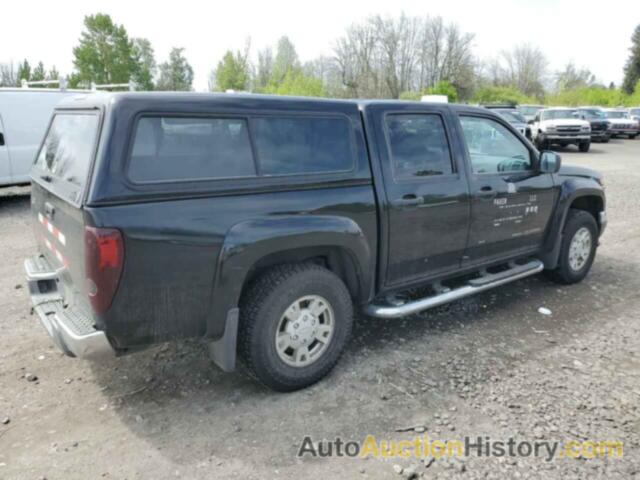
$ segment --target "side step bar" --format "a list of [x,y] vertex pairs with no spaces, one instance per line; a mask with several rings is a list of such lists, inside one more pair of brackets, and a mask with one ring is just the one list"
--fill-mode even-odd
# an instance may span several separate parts
[[539,273],[544,269],[544,264],[538,260],[533,260],[523,265],[514,265],[506,271],[495,274],[488,274],[469,281],[467,285],[435,295],[412,301],[397,306],[385,304],[370,304],[365,307],[365,313],[373,317],[386,318],[398,318],[435,307],[487,290]]

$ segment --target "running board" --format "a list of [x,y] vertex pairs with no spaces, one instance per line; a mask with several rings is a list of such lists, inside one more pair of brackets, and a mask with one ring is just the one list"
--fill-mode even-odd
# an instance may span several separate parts
[[365,313],[373,317],[386,318],[398,318],[429,309],[487,290],[539,273],[544,269],[544,264],[538,260],[534,260],[522,265],[512,265],[508,270],[495,274],[486,274],[476,279],[472,279],[464,286],[428,297],[408,302],[397,306],[385,304],[370,304],[365,307]]

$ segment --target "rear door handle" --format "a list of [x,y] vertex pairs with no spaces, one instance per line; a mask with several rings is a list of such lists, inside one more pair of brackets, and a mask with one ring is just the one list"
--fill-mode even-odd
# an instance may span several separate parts
[[5,144],[4,134],[2,133],[0,133],[0,146],[4,146]]
[[407,194],[401,198],[394,201],[394,205],[401,206],[416,206],[420,205],[424,203],[424,197],[413,194]]

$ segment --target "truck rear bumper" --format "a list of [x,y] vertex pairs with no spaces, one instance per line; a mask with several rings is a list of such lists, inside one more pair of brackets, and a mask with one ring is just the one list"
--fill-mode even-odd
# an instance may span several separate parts
[[34,311],[58,348],[66,354],[73,357],[90,358],[115,357],[115,351],[109,342],[105,333],[95,328],[92,319],[78,308],[66,307],[60,294],[57,290],[58,274],[49,264],[43,256],[26,259],[24,265],[32,303],[34,307]]

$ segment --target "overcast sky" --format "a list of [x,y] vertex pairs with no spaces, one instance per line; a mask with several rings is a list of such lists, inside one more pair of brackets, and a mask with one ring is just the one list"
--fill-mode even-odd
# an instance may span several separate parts
[[118,23],[124,25],[130,36],[148,38],[154,47],[158,63],[165,60],[171,47],[184,47],[186,56],[195,70],[195,90],[206,90],[209,73],[226,50],[242,48],[246,37],[251,36],[253,54],[264,46],[274,44],[280,36],[287,35],[292,39],[303,62],[321,54],[330,55],[334,40],[342,34],[347,26],[374,14],[440,15],[447,21],[458,23],[464,31],[475,34],[475,53],[483,59],[519,43],[529,42],[540,47],[549,59],[551,71],[557,70],[570,61],[589,68],[604,83],[620,83],[633,29],[640,21],[640,0],[607,1],[539,0],[462,1],[452,0],[355,0],[289,1],[230,0],[153,2],[128,0],[39,1],[3,1],[0,35],[0,62],[28,60],[33,64],[42,59],[48,69],[53,64],[65,75],[72,70],[72,48],[78,43],[84,15],[100,12],[108,13]]

